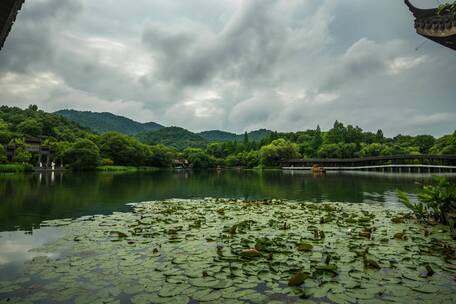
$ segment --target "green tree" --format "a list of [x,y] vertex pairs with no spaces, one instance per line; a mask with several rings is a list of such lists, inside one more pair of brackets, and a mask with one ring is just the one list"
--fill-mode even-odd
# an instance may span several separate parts
[[61,141],[72,142],[76,141],[78,133],[77,135],[76,133],[75,135],[74,130],[67,126],[58,126],[53,128],[53,134],[54,132],[56,138]]
[[2,131],[1,129],[0,132],[0,144],[8,144],[10,142],[14,135],[10,132],[6,130]]
[[32,158],[32,154],[28,151],[23,146],[19,146],[21,147],[16,148],[13,158],[13,162],[20,163],[26,163],[30,162],[31,158]]
[[360,152],[360,156],[365,157],[375,157],[380,156],[382,155],[382,151],[384,148],[384,146],[382,144],[378,143],[374,143],[370,144],[364,144]]
[[377,134],[376,134],[372,132],[364,132],[363,135],[363,142],[369,144],[373,143],[377,143]]
[[300,156],[298,150],[298,145],[291,142],[282,138],[280,138],[275,140],[270,144],[262,147],[260,151],[260,156],[261,164],[265,166],[276,166],[283,160],[287,160],[294,159]]
[[379,129],[376,134],[376,142],[379,143],[383,143],[385,139],[384,136],[383,131],[380,129]]
[[164,168],[171,167],[172,165],[173,160],[177,158],[177,151],[174,149],[160,144],[158,145],[150,146],[149,151],[146,162],[147,165],[151,166]]
[[236,167],[241,165],[241,163],[237,156],[238,155],[229,155],[225,160],[225,165],[229,167]]
[[441,154],[445,155],[449,155],[456,154],[456,145],[450,145],[445,147],[441,150]]
[[57,142],[51,145],[51,146],[56,152],[56,158],[63,162],[65,158],[65,156],[67,152],[71,147],[72,146],[71,143],[67,142]]
[[[250,168],[254,168],[260,165],[260,153],[257,151],[251,151],[247,152],[243,152],[242,155],[242,161],[245,167]],[[298,153],[295,155],[298,156]]]
[[446,135],[436,140],[435,144],[433,146],[430,150],[431,155],[432,154],[456,154],[456,131],[451,135]]
[[358,149],[358,147],[356,143],[347,143],[340,145],[340,146],[342,158],[354,158],[358,156],[359,156]]
[[36,120],[32,118],[28,118],[17,126],[17,131],[23,134],[34,136],[38,136],[42,135],[43,127],[41,123]]
[[144,165],[147,159],[149,153],[148,146],[141,143],[137,140],[125,135],[119,133],[111,132],[103,135],[99,138],[98,144],[100,148],[101,154],[103,158],[108,158],[114,161],[115,165],[130,165],[137,166]]
[[342,152],[341,145],[333,143],[331,144],[323,144],[318,151],[318,157],[321,158],[342,158]]
[[7,131],[8,129],[8,125],[4,120],[0,118],[0,131]]
[[248,146],[249,142],[249,139],[247,131],[246,133],[245,131],[244,136],[243,142],[245,146]]
[[[226,144],[227,143],[211,143],[207,146],[206,150],[208,154],[213,156],[217,158],[224,158],[228,156],[230,152],[228,151],[231,149],[227,149]],[[231,151],[234,152],[234,150]]]
[[5,149],[3,145],[1,143],[0,145],[0,163],[3,163],[7,161],[7,157]]
[[197,148],[188,148],[184,150],[184,155],[187,160],[192,164],[193,168],[197,169],[214,167],[215,165],[216,160],[205,152],[203,149]]
[[326,137],[327,143],[334,144],[345,142],[346,134],[346,130],[343,124],[339,122],[336,120],[332,129],[329,130]]
[[412,136],[406,135],[402,135],[400,134],[393,138],[393,143],[402,147],[406,147],[413,146],[415,142],[415,140]]
[[253,168],[257,167],[260,163],[260,155],[258,151],[245,151],[237,154],[228,156],[225,161],[225,165],[231,167],[241,166],[247,168]]
[[413,146],[405,148],[405,152],[407,152],[404,154],[413,155],[419,155],[421,154],[420,149],[420,147],[416,146]]
[[362,129],[357,126],[355,127],[351,126],[353,125],[348,125],[344,132],[345,134],[344,142],[347,143],[355,143],[357,144],[362,142],[363,138],[363,133]]
[[306,158],[311,158],[315,156],[316,156],[316,152],[313,147],[311,141],[308,141],[298,145],[298,150],[301,155]]
[[[399,147],[391,145],[382,145],[382,150],[381,148],[380,155],[383,156],[387,156],[403,154],[404,153],[398,153]],[[363,156],[362,154],[361,156]]]
[[68,165],[74,170],[79,170],[77,171],[86,170],[90,170],[95,169],[98,165],[100,161],[100,156],[99,149],[96,144],[91,141],[87,139],[80,139],[73,144],[65,153],[64,158],[64,162]]
[[317,127],[312,138],[311,145],[311,150],[309,150],[310,157],[314,157],[316,156],[318,151],[323,143],[323,139],[321,130],[319,125],[317,125]]
[[431,148],[432,148],[436,141],[434,137],[430,135],[419,135],[414,138],[414,146],[420,147],[419,148],[419,152],[422,154],[428,154]]
[[38,111],[38,106],[36,105],[29,105],[28,109],[32,111],[36,111],[34,112]]

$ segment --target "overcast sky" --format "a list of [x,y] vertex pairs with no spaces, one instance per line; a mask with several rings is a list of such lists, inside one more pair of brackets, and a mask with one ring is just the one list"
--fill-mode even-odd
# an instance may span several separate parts
[[[263,128],[281,131],[292,131],[315,128],[318,123],[325,130],[337,120],[373,131],[382,128],[386,135],[427,133],[439,136],[456,130],[456,52],[428,41],[417,51],[415,49],[425,41],[413,32],[413,18],[401,0],[96,0],[27,0],[0,55],[0,104],[24,106],[35,104],[47,111],[71,108],[80,110],[107,111],[129,117],[142,122],[153,121],[166,125],[178,125],[194,131],[217,129],[240,132]],[[416,4],[426,7],[435,6],[436,0],[414,0]]]

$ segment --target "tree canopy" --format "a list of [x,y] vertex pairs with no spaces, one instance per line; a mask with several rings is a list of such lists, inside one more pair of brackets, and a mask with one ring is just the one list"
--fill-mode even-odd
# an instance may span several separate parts
[[5,145],[12,145],[17,147],[13,160],[17,162],[31,162],[35,157],[28,152],[22,140],[25,135],[38,137],[55,151],[58,158],[63,160],[65,164],[76,170],[91,170],[99,164],[126,166],[142,166],[171,167],[176,159],[185,158],[196,168],[204,168],[220,166],[253,168],[278,166],[281,161],[297,158],[350,158],[413,154],[456,154],[456,132],[437,138],[425,134],[414,136],[400,134],[391,138],[385,136],[382,130],[371,132],[362,130],[359,126],[345,125],[337,120],[330,130],[322,131],[320,127],[303,131],[283,133],[260,130],[237,136],[222,134],[223,139],[217,142],[212,138],[210,142],[196,134],[178,127],[164,128],[157,131],[140,134],[136,137],[114,132],[108,132],[101,135],[96,134],[58,115],[47,113],[32,105],[25,110],[16,107],[0,106],[0,146],[0,162],[5,161]]
[[80,139],[73,144],[64,154],[64,159],[65,163],[69,165],[72,169],[80,171],[83,170],[91,170],[97,167],[100,161],[100,154],[99,149],[97,145],[91,141],[87,139]]

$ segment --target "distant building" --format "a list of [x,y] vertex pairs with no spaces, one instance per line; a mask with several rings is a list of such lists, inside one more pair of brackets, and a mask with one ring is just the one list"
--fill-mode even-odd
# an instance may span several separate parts
[[191,167],[191,165],[188,160],[184,159],[175,159],[173,162],[173,167],[176,169],[186,169]]
[[10,32],[13,25],[16,19],[16,17],[24,2],[24,0],[1,0],[0,3],[0,51],[3,47],[7,37]]
[[[63,164],[61,160],[57,159],[56,151],[47,145],[43,145],[41,138],[34,137],[28,136],[23,137],[23,145],[27,151],[31,153],[33,157],[33,161],[37,169],[48,170],[54,167],[57,163],[60,168]],[[8,162],[13,161],[16,151],[19,146],[15,144],[10,144],[5,147]]]

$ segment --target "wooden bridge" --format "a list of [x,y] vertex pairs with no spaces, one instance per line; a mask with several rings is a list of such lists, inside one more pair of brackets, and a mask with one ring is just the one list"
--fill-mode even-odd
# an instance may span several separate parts
[[397,155],[393,156],[371,157],[364,158],[342,159],[301,159],[282,161],[280,166],[285,170],[311,170],[314,165],[320,166],[329,171],[369,171],[390,172],[413,173],[435,173],[456,172],[456,155]]

